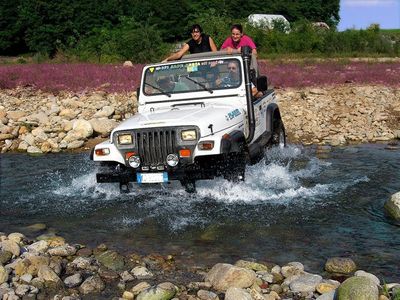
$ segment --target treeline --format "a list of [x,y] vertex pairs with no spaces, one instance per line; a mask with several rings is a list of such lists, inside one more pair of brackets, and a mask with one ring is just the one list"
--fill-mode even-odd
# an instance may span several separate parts
[[[245,31],[255,40],[261,56],[300,53],[330,55],[345,53],[399,55],[399,41],[394,38],[388,38],[376,27],[366,30],[350,30],[343,32],[336,32],[336,26],[339,21],[339,0],[263,0],[222,0],[176,0],[172,1],[106,0],[101,1],[87,0],[13,0],[0,0],[0,55],[18,55],[26,53],[34,53],[39,58],[61,58],[68,61],[115,62],[123,60],[130,60],[134,62],[146,62],[158,60],[170,52],[177,41],[186,41],[190,36],[188,29],[191,24],[198,23],[202,25],[205,32],[211,35],[219,47],[229,34],[229,25],[238,22],[245,24]],[[285,33],[284,24],[276,23],[273,31],[267,28],[255,28],[246,23],[248,15],[254,13],[264,13],[283,14],[291,23],[291,32]],[[313,27],[312,22],[326,22],[332,29],[324,30]]]
[[[189,24],[200,18],[206,20],[210,17],[220,17],[224,19],[242,19],[253,13],[266,13],[283,14],[290,22],[305,19],[312,21],[322,21],[334,26],[339,20],[339,0],[301,0],[297,1],[287,0],[205,0],[201,1],[189,0],[107,0],[100,1],[90,0],[0,0],[0,55],[14,55],[29,52],[37,52],[52,56],[60,49],[68,49],[94,43],[93,37],[113,39],[111,35],[124,33],[124,38],[130,43],[132,39],[139,40],[139,44],[144,43],[154,44],[152,40],[170,43],[187,38]],[[126,33],[129,29],[137,33],[143,29],[144,33],[138,36]],[[230,25],[225,22],[220,30],[224,30]],[[124,48],[136,46],[127,43]],[[121,45],[112,45],[112,47],[121,47]]]

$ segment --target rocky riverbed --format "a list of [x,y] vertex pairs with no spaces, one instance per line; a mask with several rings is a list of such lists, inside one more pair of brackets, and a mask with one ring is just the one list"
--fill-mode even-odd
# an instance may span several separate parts
[[[26,151],[30,153],[40,153],[57,152],[75,149],[88,149],[93,143],[94,138],[106,138],[114,127],[123,120],[133,115],[137,109],[136,93],[109,93],[102,91],[82,92],[78,93],[66,92],[51,93],[38,91],[30,87],[20,87],[15,89],[0,91],[0,148],[3,153],[9,151]],[[282,115],[290,143],[344,145],[350,143],[357,143],[387,141],[400,138],[400,89],[395,87],[351,85],[328,86],[321,88],[289,88],[276,90]]]
[[337,300],[398,299],[400,292],[400,284],[386,282],[372,274],[358,269],[356,263],[349,258],[337,257],[327,259],[323,276],[309,273],[301,262],[289,262],[282,266],[269,262],[239,260],[232,264],[221,262],[207,268],[194,266],[182,265],[176,261],[174,255],[163,256],[155,253],[144,255],[136,253],[121,254],[102,243],[92,249],[83,245],[69,244],[62,237],[47,229],[45,224],[34,224],[26,228],[26,232],[35,238],[29,238],[21,233],[0,233],[0,299],[8,300],[27,299],[61,299],[65,300],[82,299],[193,300],[259,300],[300,299]]

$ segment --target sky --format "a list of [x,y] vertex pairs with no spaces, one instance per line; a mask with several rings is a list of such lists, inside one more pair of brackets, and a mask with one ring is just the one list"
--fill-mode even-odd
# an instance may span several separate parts
[[364,29],[373,23],[379,23],[381,29],[400,29],[400,0],[340,0],[340,15],[341,19],[338,27],[339,31],[352,28],[359,29]]

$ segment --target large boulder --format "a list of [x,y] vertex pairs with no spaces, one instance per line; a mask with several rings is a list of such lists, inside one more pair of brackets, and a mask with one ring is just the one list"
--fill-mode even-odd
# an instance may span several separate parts
[[397,220],[400,220],[400,192],[396,192],[398,193],[393,194],[389,200],[385,203],[384,207],[389,216]]
[[373,281],[366,277],[361,276],[357,277],[353,277],[349,278],[342,283],[339,287],[337,291],[337,300],[378,300],[379,294],[378,287]]
[[214,265],[210,271],[206,274],[205,280],[211,283],[214,288],[219,291],[225,291],[231,287],[243,288],[247,288],[253,285],[256,281],[256,274],[254,271],[243,268],[237,267],[230,264],[219,263]]

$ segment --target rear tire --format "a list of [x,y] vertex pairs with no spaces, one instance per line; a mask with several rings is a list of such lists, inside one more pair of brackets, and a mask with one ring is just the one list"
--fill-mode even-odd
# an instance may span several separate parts
[[270,141],[270,146],[275,147],[283,148],[286,147],[286,137],[285,130],[283,122],[279,119],[274,122],[274,127],[272,133],[272,135]]

